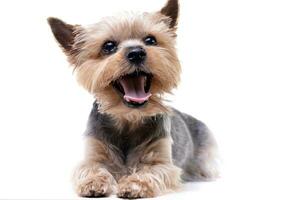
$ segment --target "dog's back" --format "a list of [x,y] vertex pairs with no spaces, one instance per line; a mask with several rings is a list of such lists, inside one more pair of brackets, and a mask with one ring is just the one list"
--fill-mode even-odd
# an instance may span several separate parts
[[173,113],[171,116],[171,135],[173,140],[172,151],[174,164],[183,169],[182,179],[186,181],[190,181],[209,180],[217,178],[218,174],[217,169],[216,143],[211,133],[207,127],[204,123],[189,115],[181,112],[173,108]]

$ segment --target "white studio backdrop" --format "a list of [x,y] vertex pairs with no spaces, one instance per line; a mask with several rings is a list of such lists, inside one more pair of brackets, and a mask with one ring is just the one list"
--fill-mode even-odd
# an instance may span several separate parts
[[[204,121],[213,131],[218,142],[223,160],[222,171],[222,178],[215,182],[196,184],[187,184],[182,192],[160,197],[162,199],[272,199],[299,199],[300,110],[300,11],[299,1],[285,0],[255,0],[249,1],[231,0],[225,1],[219,0],[203,1],[181,0],[181,15],[178,33],[178,53],[183,67],[182,82],[171,98],[171,105]],[[63,53],[58,47],[46,22],[47,17],[54,16],[74,24],[88,24],[96,22],[102,17],[121,11],[158,11],[164,4],[165,0],[121,0],[61,1],[13,0],[0,2],[0,92],[0,198],[75,198],[71,185],[70,178],[73,169],[83,156],[83,133],[88,115],[94,98],[78,86]]]

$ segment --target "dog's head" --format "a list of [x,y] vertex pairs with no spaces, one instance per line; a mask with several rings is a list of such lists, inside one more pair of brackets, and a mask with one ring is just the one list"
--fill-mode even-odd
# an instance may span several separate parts
[[98,23],[89,26],[73,25],[68,24],[56,18],[49,18],[48,21],[51,27],[53,34],[68,57],[69,62],[73,65],[79,83],[91,93],[95,96],[101,107],[100,111],[111,115],[118,118],[124,118],[128,120],[139,120],[146,116],[151,116],[167,111],[167,109],[163,104],[162,94],[169,93],[177,86],[180,76],[180,64],[177,57],[175,47],[176,29],[178,14],[178,0],[169,0],[165,6],[159,12],[136,14],[129,13],[125,15],[109,17],[104,18]]

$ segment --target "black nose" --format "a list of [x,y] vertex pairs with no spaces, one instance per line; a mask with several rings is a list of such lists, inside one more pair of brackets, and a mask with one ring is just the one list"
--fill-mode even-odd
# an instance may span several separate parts
[[146,56],[146,52],[144,48],[140,47],[130,47],[128,50],[127,54],[127,58],[132,64],[136,64],[136,65],[140,64],[145,60]]

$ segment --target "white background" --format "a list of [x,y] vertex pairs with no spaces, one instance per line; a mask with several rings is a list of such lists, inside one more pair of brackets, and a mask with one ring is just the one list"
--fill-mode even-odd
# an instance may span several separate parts
[[[300,10],[299,1],[283,0],[253,0],[249,1],[233,0],[203,0],[199,1],[181,0],[181,15],[178,33],[178,53],[183,67],[182,82],[172,99],[171,104],[183,111],[192,114],[206,123],[215,134],[223,157],[222,178],[215,182],[186,185],[182,192],[165,196],[160,198],[177,199],[299,199],[300,163],[299,159],[300,147]],[[48,16],[58,17],[70,23],[87,24],[96,22],[103,16],[110,15],[119,11],[157,11],[164,5],[165,0],[120,0],[66,1],[57,0],[37,1],[32,0],[22,1],[0,1],[0,183],[0,198],[75,198],[70,181],[71,172],[83,154],[83,133],[93,99],[88,93],[78,86],[64,55],[58,47],[46,22]]]

